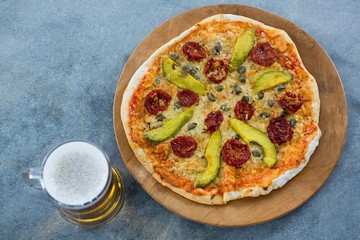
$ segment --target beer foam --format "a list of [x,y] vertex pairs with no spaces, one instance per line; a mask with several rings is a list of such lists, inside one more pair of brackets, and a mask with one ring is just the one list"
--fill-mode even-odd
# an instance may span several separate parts
[[109,172],[110,172],[107,160],[103,153],[99,149],[88,143],[79,141],[66,143],[55,149],[48,157],[43,168],[43,179],[45,188],[52,198],[66,205],[82,205],[91,201],[101,194],[107,183]]

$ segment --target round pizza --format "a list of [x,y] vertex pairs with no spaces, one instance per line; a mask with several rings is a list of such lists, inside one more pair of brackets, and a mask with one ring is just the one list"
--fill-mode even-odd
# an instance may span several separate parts
[[239,15],[219,14],[208,18],[198,23],[161,47],[144,62],[132,77],[124,93],[121,108],[121,116],[127,139],[138,160],[158,182],[190,200],[205,204],[224,204],[231,200],[268,194],[274,189],[281,187],[303,169],[318,144],[321,132],[318,126],[320,103],[317,84],[313,76],[305,69],[295,45],[285,31],[268,26],[260,22]]

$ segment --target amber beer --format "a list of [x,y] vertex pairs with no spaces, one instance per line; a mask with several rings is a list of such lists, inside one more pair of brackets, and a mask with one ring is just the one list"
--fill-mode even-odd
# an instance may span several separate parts
[[55,148],[44,160],[42,171],[42,179],[43,189],[45,189],[52,199],[56,201],[61,214],[74,223],[86,227],[93,227],[98,226],[110,220],[118,213],[122,206],[124,201],[124,185],[120,174],[117,169],[110,166],[108,159],[105,153],[91,143],[83,141],[72,141],[63,144]]
[[87,227],[95,227],[107,222],[115,216],[120,210],[123,204],[124,200],[124,192],[122,179],[120,174],[117,169],[111,167],[112,175],[112,179],[109,188],[102,198],[99,199],[95,204],[84,209],[75,210],[62,208],[59,209],[61,213],[74,223],[80,225]]

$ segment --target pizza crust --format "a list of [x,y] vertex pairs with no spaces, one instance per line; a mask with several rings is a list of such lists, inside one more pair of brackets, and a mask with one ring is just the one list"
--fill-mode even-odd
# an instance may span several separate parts
[[[151,163],[146,157],[145,153],[143,151],[136,143],[132,142],[130,135],[130,128],[127,123],[129,119],[129,104],[132,94],[142,78],[146,73],[148,69],[153,63],[158,55],[159,55],[170,46],[188,36],[192,31],[196,29],[196,24],[159,48],[139,67],[130,80],[127,87],[124,92],[121,107],[121,117],[127,139],[136,157],[146,169],[156,180],[164,186],[169,188],[180,195],[193,201],[204,204],[224,204],[231,200],[233,200],[245,197],[255,197],[268,194],[274,189],[282,187],[291,179],[299,173],[307,164],[313,152],[318,145],[321,134],[321,132],[319,128],[316,135],[311,141],[308,146],[307,152],[303,161],[298,167],[287,171],[277,178],[272,181],[272,185],[265,190],[263,188],[257,187],[245,188],[240,190],[224,193],[223,197],[219,195],[212,196],[208,195],[200,196],[187,192],[181,188],[175,187],[163,181],[159,175],[155,173]],[[230,14],[218,14],[205,19],[203,21],[199,22],[200,24],[210,22],[215,20],[218,21],[226,19],[232,21],[239,21],[248,22],[266,29],[275,30],[282,34],[287,41],[293,44],[298,57],[300,56],[295,44],[285,31],[271,27],[252,19],[246,17]],[[319,122],[320,102],[318,87],[314,77],[307,71],[300,57],[299,58],[301,66],[309,74],[310,86],[314,97],[312,105],[313,111],[312,118],[315,123]]]
[[181,188],[175,187],[163,181],[158,174],[154,173],[153,176],[154,178],[164,186],[169,188],[173,191],[179,194],[184,197],[196,202],[204,204],[215,205],[219,205],[224,204],[222,196],[217,194],[215,195],[210,195],[198,196],[191,193],[187,192]]

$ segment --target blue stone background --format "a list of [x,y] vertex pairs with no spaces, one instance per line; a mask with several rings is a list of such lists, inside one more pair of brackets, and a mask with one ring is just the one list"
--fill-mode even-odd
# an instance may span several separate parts
[[[269,1],[250,0],[244,1],[201,0],[197,1],[181,0],[161,0],[145,1],[135,0],[79,1],[61,0],[0,0],[0,214],[0,239],[221,239],[360,239],[360,196],[359,192],[360,148],[359,118],[360,110],[359,58],[360,54],[359,1],[315,1],[311,0]],[[112,117],[113,99],[119,76],[129,56],[142,39],[160,24],[173,16],[196,7],[221,3],[235,3],[253,6],[267,10],[289,19],[307,32],[322,45],[335,63],[343,82],[347,98],[349,117],[349,129],[342,157],[330,178],[317,194],[301,207],[289,214],[276,220],[260,225],[242,228],[222,228],[199,224],[185,219],[169,211],[156,202],[144,191],[129,173],[121,159],[114,135]],[[38,166],[48,151],[61,142],[72,138],[88,139],[98,144],[107,152],[112,162],[122,172],[126,186],[126,202],[122,211],[109,223],[97,229],[85,229],[77,228],[62,219],[44,193],[26,186],[20,177],[22,169],[32,166]]]

